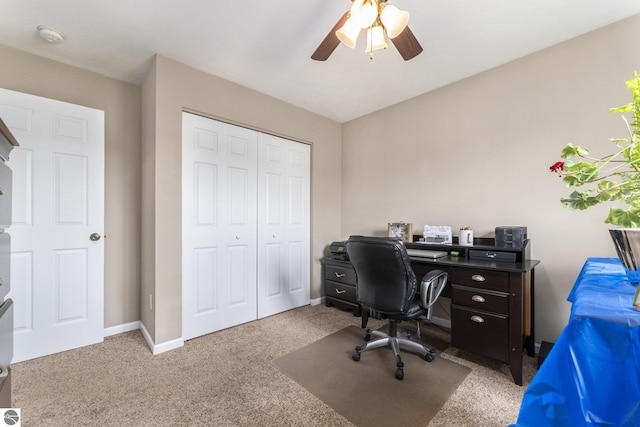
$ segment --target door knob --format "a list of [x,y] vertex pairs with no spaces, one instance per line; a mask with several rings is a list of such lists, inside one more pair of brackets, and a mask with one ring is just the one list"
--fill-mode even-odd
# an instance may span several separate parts
[[91,241],[98,241],[101,237],[99,233],[92,233],[89,238],[90,238]]

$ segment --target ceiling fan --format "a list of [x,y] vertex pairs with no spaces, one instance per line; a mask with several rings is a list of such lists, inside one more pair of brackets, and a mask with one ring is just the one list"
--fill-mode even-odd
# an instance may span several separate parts
[[313,60],[326,61],[341,42],[350,48],[354,48],[361,29],[367,28],[367,44],[364,51],[371,54],[369,58],[373,59],[373,51],[387,48],[386,39],[389,38],[405,61],[412,59],[424,50],[408,26],[409,13],[387,4],[387,0],[352,0],[352,6],[338,21],[318,47],[311,57]]

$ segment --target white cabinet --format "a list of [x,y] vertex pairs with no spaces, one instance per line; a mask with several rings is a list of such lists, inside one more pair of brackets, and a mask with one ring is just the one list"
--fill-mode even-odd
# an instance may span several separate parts
[[183,113],[182,197],[183,201],[183,251],[183,338],[188,339],[297,307],[308,304],[310,299],[310,146],[188,113]]

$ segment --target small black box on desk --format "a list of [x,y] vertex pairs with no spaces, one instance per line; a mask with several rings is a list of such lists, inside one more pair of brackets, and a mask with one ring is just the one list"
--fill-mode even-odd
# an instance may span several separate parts
[[345,248],[345,241],[337,241],[330,244],[330,250],[329,257],[330,259],[348,261],[349,259],[348,255]]
[[522,248],[527,238],[527,227],[521,226],[500,226],[495,228],[495,243],[496,247],[515,248]]

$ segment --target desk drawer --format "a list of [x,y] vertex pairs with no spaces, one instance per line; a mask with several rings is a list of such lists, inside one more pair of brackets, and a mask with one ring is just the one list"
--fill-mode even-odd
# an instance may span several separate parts
[[501,271],[484,270],[469,268],[457,268],[452,270],[452,274],[450,280],[452,284],[462,285],[477,288],[487,289],[504,292],[509,292],[509,273]]
[[479,310],[491,312],[507,315],[509,312],[509,294],[500,292],[477,288],[473,288],[456,285],[452,285],[452,304],[461,305],[475,310]]
[[469,258],[474,259],[489,260],[493,261],[512,262],[516,262],[517,256],[515,252],[502,252],[496,251],[474,250],[469,250]]
[[325,296],[330,297],[357,304],[356,295],[356,290],[355,286],[327,280],[325,283]]
[[355,270],[351,267],[346,267],[334,265],[326,265],[325,276],[325,280],[343,283],[353,285],[355,286],[356,280]]
[[453,346],[476,354],[480,354],[503,362],[509,363],[508,340],[508,316],[494,314],[478,310],[474,310],[456,305],[452,305],[452,330],[451,334]]

